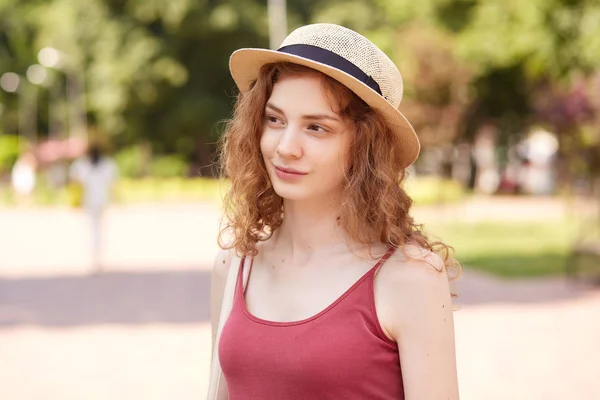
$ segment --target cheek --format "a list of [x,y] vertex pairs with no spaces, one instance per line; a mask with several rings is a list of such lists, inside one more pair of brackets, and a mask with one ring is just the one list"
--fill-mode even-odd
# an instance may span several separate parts
[[348,170],[348,163],[349,165],[348,159],[348,155],[345,153],[340,153],[337,164],[338,174],[341,178],[343,178]]
[[271,145],[272,140],[270,140],[269,135],[265,132],[262,133],[260,140],[260,149],[263,156],[266,157],[271,153],[272,143]]
[[336,145],[336,148],[329,149],[325,154],[322,154],[316,159],[321,169],[325,174],[322,176],[328,176],[327,180],[337,182],[344,177],[347,168],[348,160],[347,162],[348,156],[346,150],[340,150]]
[[339,148],[340,150],[338,154],[336,164],[343,175],[348,170],[350,162],[350,143],[348,138],[344,138],[346,139],[340,142]]

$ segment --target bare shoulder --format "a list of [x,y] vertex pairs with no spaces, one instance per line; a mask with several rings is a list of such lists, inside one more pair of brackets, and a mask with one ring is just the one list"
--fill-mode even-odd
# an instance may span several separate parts
[[220,249],[216,255],[215,258],[211,275],[211,303],[216,309],[220,309],[223,294],[227,280],[228,274],[231,266],[237,256],[235,254],[235,250],[231,249]]
[[437,284],[448,283],[448,278],[443,259],[437,254],[427,249],[414,245],[408,245],[395,251],[395,252],[385,264],[380,273],[386,277],[384,281],[389,282],[391,286],[404,282],[409,282],[413,284],[428,286]]
[[232,261],[234,257],[236,257],[234,249],[220,249],[217,253],[214,261],[212,275],[213,273],[213,279],[222,280],[226,280],[229,269]]
[[220,249],[215,257],[210,282],[210,309],[212,332],[213,343],[215,343],[221,308],[222,303],[229,270],[236,257],[235,250],[226,250]]
[[235,249],[220,249],[217,253],[215,257],[211,274],[211,297],[215,303],[216,301],[220,305],[223,292],[226,284],[229,271],[232,263],[239,263],[240,259],[236,254]]
[[422,320],[426,316],[435,316],[434,310],[452,311],[450,288],[448,277],[443,259],[435,253],[421,247],[410,245],[396,251],[384,265],[378,274],[375,285],[377,311],[385,331],[391,338],[395,338],[408,325],[414,325],[416,320]]

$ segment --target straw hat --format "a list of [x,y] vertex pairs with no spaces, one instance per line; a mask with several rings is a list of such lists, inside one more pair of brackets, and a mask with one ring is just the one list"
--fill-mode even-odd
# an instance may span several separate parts
[[252,82],[256,80],[263,65],[280,62],[289,62],[306,66],[326,74],[346,86],[373,108],[380,112],[388,122],[394,133],[400,137],[402,157],[405,161],[402,167],[407,167],[415,161],[420,151],[420,143],[412,126],[398,109],[402,99],[403,85],[401,74],[389,57],[365,37],[347,28],[338,25],[321,23],[303,26],[293,31],[283,42],[278,50],[246,48],[235,51],[230,58],[230,71],[237,86],[243,92],[248,90]]

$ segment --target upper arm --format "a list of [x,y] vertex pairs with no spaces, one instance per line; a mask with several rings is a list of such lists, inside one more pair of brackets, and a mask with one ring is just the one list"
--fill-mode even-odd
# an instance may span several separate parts
[[[232,260],[235,256],[232,251],[226,250],[220,250],[216,255],[211,275],[210,306],[211,327],[212,335],[212,349],[215,346],[221,310],[228,273]],[[219,399],[228,400],[228,393],[225,380],[221,380],[219,383]]]
[[215,344],[221,309],[227,277],[233,256],[229,250],[220,250],[215,257],[213,268],[211,275],[210,304],[210,312],[212,336],[212,344]]
[[404,386],[407,400],[458,400],[458,395],[453,314],[448,278],[441,258],[428,251],[420,260],[399,260],[394,257],[389,261],[398,265],[391,265],[386,268],[387,278],[384,284],[386,328],[397,342]]

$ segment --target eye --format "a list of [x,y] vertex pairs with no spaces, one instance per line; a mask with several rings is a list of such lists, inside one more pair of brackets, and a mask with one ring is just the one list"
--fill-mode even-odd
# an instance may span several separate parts
[[269,114],[265,116],[265,119],[268,123],[273,124],[280,124],[282,123],[281,119],[274,115],[269,115]]
[[328,132],[328,129],[320,125],[314,124],[310,124],[308,127],[308,129],[312,131],[317,132],[323,133]]

